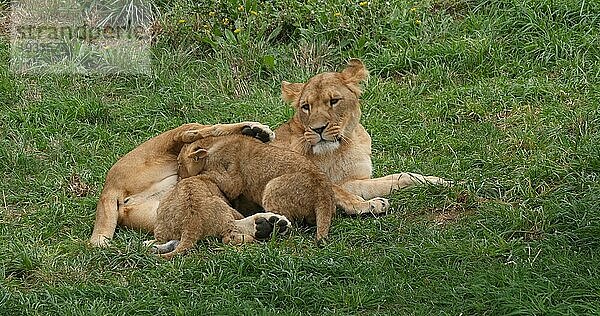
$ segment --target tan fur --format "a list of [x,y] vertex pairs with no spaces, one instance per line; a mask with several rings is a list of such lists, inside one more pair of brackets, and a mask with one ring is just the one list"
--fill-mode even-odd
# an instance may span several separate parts
[[[253,236],[240,234],[235,230],[234,219],[235,210],[230,207],[216,184],[202,176],[196,176],[179,181],[175,187],[161,202],[157,211],[156,224],[154,230],[154,237],[157,242],[167,242],[171,240],[181,240],[174,250],[161,256],[168,258],[178,253],[182,253],[194,246],[199,239],[210,236],[218,237],[234,243],[249,242],[254,240]],[[240,238],[231,238],[232,235]]]
[[[296,111],[292,119],[275,130],[277,137],[272,144],[279,147],[288,148],[302,154],[318,166],[335,183],[348,191],[365,199],[388,195],[394,190],[420,184],[449,184],[441,178],[411,173],[394,174],[371,180],[372,170],[371,157],[371,138],[359,121],[361,114],[359,98],[361,94],[359,83],[369,75],[361,60],[351,59],[347,68],[340,72],[329,72],[316,75],[304,83],[282,83],[282,96],[285,101],[290,102]],[[336,190],[336,200],[344,201],[344,197],[340,196]]]
[[252,122],[245,122],[236,124],[220,124],[208,126],[193,123],[184,125],[161,134],[145,142],[117,161],[109,171],[98,203],[94,228],[90,241],[93,246],[106,246],[114,234],[117,224],[133,228],[152,232],[154,228],[156,213],[160,201],[175,185],[177,181],[177,157],[183,145],[203,137],[233,134],[241,134],[244,129],[248,127],[261,129],[273,136],[269,128],[261,124]]
[[329,179],[315,166],[303,156],[291,151],[274,147],[246,137],[232,135],[228,136],[203,138],[183,148],[179,157],[180,175],[183,178],[201,173],[213,180],[230,201],[242,195],[249,200],[262,206],[266,211],[283,215],[293,221],[305,221],[310,224],[316,224],[317,228],[316,238],[318,242],[327,236],[332,218],[335,213],[332,185]]
[[[167,246],[168,252],[160,254],[161,257],[169,259],[177,254],[184,253],[195,245],[198,240],[209,236],[220,237],[224,243],[237,244],[253,242],[256,238],[253,234],[254,230],[250,231],[244,229],[244,221],[235,221],[240,214],[231,207],[217,185],[204,175],[200,175],[180,180],[175,187],[160,203],[157,213],[156,224],[154,230],[154,240],[145,243],[167,243],[174,240],[180,241],[172,251]],[[276,215],[278,219],[286,222],[285,226],[288,226],[286,218],[271,213],[261,213],[256,215],[267,219]],[[166,248],[162,245],[155,245],[157,250]]]

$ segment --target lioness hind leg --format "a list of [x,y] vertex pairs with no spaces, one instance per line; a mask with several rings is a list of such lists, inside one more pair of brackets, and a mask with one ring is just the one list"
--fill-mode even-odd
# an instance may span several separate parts
[[118,199],[114,197],[115,193],[111,192],[103,192],[98,202],[94,226],[90,242],[93,247],[105,247],[109,245],[109,240],[113,238],[118,221],[119,214],[118,209]]
[[264,240],[270,237],[274,230],[281,234],[285,234],[291,225],[290,221],[285,216],[268,212],[266,213],[258,213],[240,220],[234,220],[235,230],[242,234],[251,236],[256,239],[260,240]]

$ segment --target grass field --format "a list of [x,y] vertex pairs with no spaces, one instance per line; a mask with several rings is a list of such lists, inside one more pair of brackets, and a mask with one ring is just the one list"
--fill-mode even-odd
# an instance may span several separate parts
[[[600,314],[600,2],[576,0],[478,0],[370,1],[222,1],[160,0],[160,32],[153,46],[153,75],[17,75],[9,72],[9,42],[5,34],[0,37],[0,272],[0,315],[105,315],[312,314],[583,315]],[[194,253],[167,262],[154,257],[140,245],[149,235],[120,228],[111,249],[93,249],[88,246],[97,201],[107,171],[118,158],[152,136],[186,122],[216,123],[255,120],[277,127],[294,113],[279,97],[281,80],[302,81],[319,72],[340,69],[350,57],[362,58],[372,75],[364,86],[362,122],[372,136],[375,177],[406,170],[460,181],[453,188],[421,187],[393,193],[390,214],[379,217],[335,217],[327,245],[320,248],[313,244],[314,229],[295,229],[290,236],[243,247],[225,246],[213,239],[201,241]],[[0,5],[5,22],[8,11],[5,0]]]

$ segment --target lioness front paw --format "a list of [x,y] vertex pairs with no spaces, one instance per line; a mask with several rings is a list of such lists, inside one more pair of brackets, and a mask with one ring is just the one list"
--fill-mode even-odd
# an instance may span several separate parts
[[433,176],[425,176],[425,180],[427,183],[428,184],[436,185],[449,187],[454,185],[454,182],[450,180],[445,180],[445,179]]
[[181,141],[185,143],[191,143],[201,138],[201,132],[199,129],[195,129],[193,130],[189,130],[181,133]]
[[274,132],[266,125],[261,124],[256,122],[249,122],[246,127],[245,125],[242,130],[242,134],[254,137],[266,143],[272,141],[275,137]]
[[388,199],[379,197],[377,197],[366,201],[369,203],[370,207],[370,212],[374,214],[379,214],[387,212],[388,209],[390,205]]

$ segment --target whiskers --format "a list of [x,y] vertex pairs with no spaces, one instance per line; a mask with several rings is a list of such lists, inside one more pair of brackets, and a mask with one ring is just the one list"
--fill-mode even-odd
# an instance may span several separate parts
[[292,151],[298,152],[304,154],[306,154],[310,152],[312,146],[311,146],[309,142],[308,142],[303,138],[299,141],[292,145]]
[[346,136],[342,133],[340,133],[338,137],[339,137],[340,144],[341,143],[345,143],[343,144],[351,145],[353,144],[353,140],[350,138]]

